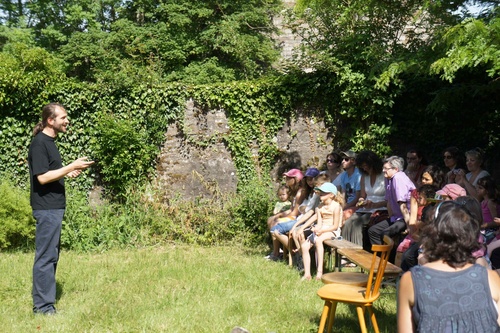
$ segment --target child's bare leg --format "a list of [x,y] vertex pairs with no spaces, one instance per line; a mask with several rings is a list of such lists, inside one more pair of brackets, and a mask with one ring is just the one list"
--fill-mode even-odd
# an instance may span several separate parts
[[304,267],[304,274],[303,279],[311,280],[311,273],[310,269],[311,265],[311,260],[310,256],[309,251],[312,245],[309,240],[306,240],[306,241],[302,243],[300,249],[301,247],[303,261]]
[[329,232],[325,232],[327,233],[324,233],[316,239],[316,247],[317,267],[317,271],[316,280],[320,280],[323,274],[324,249],[323,242],[324,240],[329,239],[332,237],[333,233]]

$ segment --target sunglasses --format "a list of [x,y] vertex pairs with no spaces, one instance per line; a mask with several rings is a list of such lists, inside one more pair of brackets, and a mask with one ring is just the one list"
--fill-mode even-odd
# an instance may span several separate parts
[[341,162],[339,160],[331,159],[327,159],[327,161],[326,159],[327,163],[337,163],[337,164]]
[[349,161],[352,159],[348,157],[345,157],[341,160],[345,161]]
[[453,159],[453,156],[449,155],[444,155],[443,158],[446,159]]

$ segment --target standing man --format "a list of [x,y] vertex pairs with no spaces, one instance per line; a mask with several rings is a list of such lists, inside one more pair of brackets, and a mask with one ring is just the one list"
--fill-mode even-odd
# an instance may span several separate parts
[[42,108],[42,121],[37,124],[33,130],[33,139],[29,147],[28,160],[30,175],[30,200],[36,222],[36,236],[35,241],[36,249],[33,270],[33,288],[32,293],[34,306],[33,310],[35,314],[39,313],[48,315],[55,314],[56,283],[55,276],[59,253],[60,238],[62,222],[66,206],[64,180],[65,176],[72,178],[76,177],[85,169],[95,162],[88,161],[86,157],[79,158],[67,166],[63,166],[60,154],[54,140],[60,131],[65,133],[69,122],[66,110],[62,105],[55,103],[49,103]]
[[409,177],[403,172],[404,162],[403,158],[396,156],[391,156],[384,161],[383,170],[385,181],[386,192],[385,197],[387,204],[389,219],[378,223],[368,229],[368,233],[371,244],[382,244],[383,236],[388,235],[391,237],[405,230],[407,225],[407,220],[409,223],[409,218],[411,191],[416,187]]

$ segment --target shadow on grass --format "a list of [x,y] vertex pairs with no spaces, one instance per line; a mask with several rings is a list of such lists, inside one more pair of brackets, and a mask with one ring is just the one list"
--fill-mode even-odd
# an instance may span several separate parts
[[[360,332],[360,327],[355,306],[348,305],[348,313],[339,315],[337,310],[332,329],[332,332],[341,332],[345,333],[356,332]],[[375,315],[380,332],[394,332],[396,325],[396,318],[394,313],[389,313],[375,306],[374,309]],[[365,312],[365,321],[369,332],[373,332],[374,330],[371,322],[366,311]],[[311,320],[309,321],[319,327],[321,317],[321,313],[309,319]],[[317,332],[317,330],[310,330],[310,332]]]
[[59,301],[64,293],[63,291],[63,287],[64,283],[59,283],[61,282],[56,281],[56,301]]

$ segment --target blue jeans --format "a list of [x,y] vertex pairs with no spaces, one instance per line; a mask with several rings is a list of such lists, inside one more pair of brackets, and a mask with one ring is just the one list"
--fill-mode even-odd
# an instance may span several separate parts
[[46,312],[54,309],[56,297],[56,285],[55,276],[59,255],[60,240],[62,223],[65,211],[64,209],[56,209],[52,210],[33,210],[33,216],[36,221],[35,256],[33,268],[33,287],[32,291],[34,311],[39,312]]
[[276,230],[281,234],[285,235],[286,234],[290,231],[297,221],[298,220],[293,220],[291,221],[279,223],[274,226],[270,229],[271,233],[272,233]]

